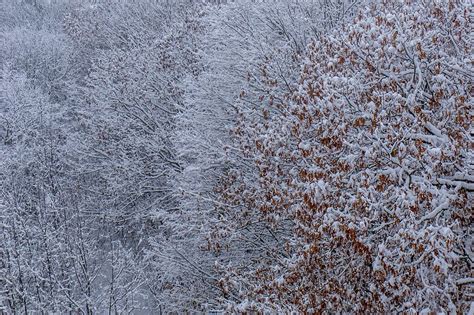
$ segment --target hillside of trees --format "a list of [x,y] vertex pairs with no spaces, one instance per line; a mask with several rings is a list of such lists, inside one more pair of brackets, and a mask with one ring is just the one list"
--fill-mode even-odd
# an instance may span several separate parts
[[0,314],[179,314],[184,313],[309,314],[474,314],[474,10],[470,0],[173,0],[5,0],[0,8]]

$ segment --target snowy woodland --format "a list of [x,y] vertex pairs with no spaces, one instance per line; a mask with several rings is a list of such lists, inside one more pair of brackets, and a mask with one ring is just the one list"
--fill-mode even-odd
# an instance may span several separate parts
[[178,314],[182,313],[325,314],[474,314],[474,8],[471,0],[27,0],[0,0],[0,314]]

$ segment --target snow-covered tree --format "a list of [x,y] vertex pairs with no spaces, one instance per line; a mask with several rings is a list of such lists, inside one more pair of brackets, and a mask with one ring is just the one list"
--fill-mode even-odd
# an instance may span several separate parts
[[[219,179],[234,176],[233,172],[248,174],[249,162],[233,144],[231,131],[239,116],[244,113],[261,118],[260,103],[263,99],[274,101],[280,95],[293,90],[298,73],[300,57],[305,50],[310,38],[318,36],[323,30],[323,12],[319,3],[308,1],[295,2],[275,1],[270,7],[266,2],[252,1],[239,1],[214,7],[201,19],[205,29],[198,51],[200,58],[197,79],[194,73],[185,82],[185,97],[184,108],[177,116],[177,127],[174,136],[178,158],[183,169],[176,177],[176,188],[179,209],[175,214],[172,247],[169,251],[170,261],[182,261],[189,266],[189,275],[180,280],[181,290],[187,293],[190,287],[196,288],[197,297],[219,309],[222,301],[239,301],[240,297],[222,286],[222,270],[227,270],[229,261],[241,268],[248,268],[250,259],[265,264],[267,252],[261,248],[271,248],[276,241],[271,231],[263,238],[259,235],[265,227],[254,217],[245,217],[231,211],[229,217],[218,209],[226,203],[219,199],[219,191],[224,183]],[[216,240],[221,233],[230,233],[225,245]],[[183,274],[171,269],[168,274],[179,279]],[[220,251],[224,246],[225,250],[217,257],[211,252],[215,249]]]
[[[0,240],[0,311],[8,313],[62,312],[78,312],[89,314],[106,310],[128,311],[136,307],[137,289],[143,278],[141,271],[135,265],[139,260],[120,244],[109,246],[114,231],[104,229],[107,222],[93,215],[88,207],[90,196],[83,187],[85,183],[84,176],[77,176],[77,171],[71,169],[71,138],[77,129],[70,100],[74,81],[75,65],[70,63],[72,49],[57,20],[56,29],[45,21],[54,22],[60,6],[44,8],[28,19],[36,21],[39,13],[44,21],[36,24],[20,19],[23,23],[5,23],[2,32],[0,87]],[[16,3],[19,12],[29,4]]]
[[[196,54],[195,47],[201,27],[197,19],[201,12],[201,4],[191,4],[184,1],[172,2],[147,1],[140,4],[113,1],[76,12],[67,19],[67,29],[76,44],[85,46],[91,59],[90,68],[84,71],[85,77],[79,84],[77,111],[84,128],[77,133],[76,157],[74,161],[74,169],[79,173],[85,174],[90,171],[87,181],[96,193],[88,207],[98,215],[106,216],[117,232],[121,240],[140,253],[141,268],[146,269],[148,281],[142,286],[148,291],[155,308],[163,310],[175,305],[179,311],[186,308],[185,302],[176,296],[168,297],[163,293],[169,285],[170,272],[180,273],[180,269],[162,258],[162,250],[173,230],[173,222],[169,222],[172,213],[178,210],[174,181],[174,177],[181,172],[181,165],[175,154],[177,145],[172,137],[175,127],[176,117],[182,109],[184,91],[180,81],[186,76],[195,73]],[[83,32],[94,31],[89,38],[84,38]],[[149,239],[153,239],[155,243],[152,251],[149,245]],[[143,249],[149,253],[145,259]]]
[[473,152],[472,106],[473,98],[472,6],[465,0],[297,0],[202,0],[144,0],[136,1],[114,0],[13,0],[2,3],[0,18],[0,313],[180,313],[184,312],[341,313],[465,313],[473,311]]
[[[261,219],[278,228],[288,221],[294,225],[281,247],[285,252],[274,264],[257,268],[246,274],[238,271],[230,275],[225,284],[236,292],[245,288],[243,295],[257,307],[312,312],[331,310],[345,312],[467,312],[472,286],[472,166],[472,45],[467,34],[472,26],[472,9],[467,2],[446,1],[442,2],[385,1],[363,9],[353,23],[338,31],[314,40],[307,50],[296,92],[287,94],[283,102],[262,102],[262,120],[243,114],[234,132],[241,149],[254,164],[257,176],[252,183],[237,175],[223,192],[224,200],[243,213],[259,210]],[[226,212],[235,213],[234,207],[227,207]],[[252,307],[241,302],[240,307]]]

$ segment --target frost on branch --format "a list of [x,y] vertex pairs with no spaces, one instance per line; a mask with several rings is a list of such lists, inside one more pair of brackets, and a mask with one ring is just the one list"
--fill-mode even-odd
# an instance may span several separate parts
[[463,280],[472,276],[472,194],[474,187],[472,127],[472,45],[468,38],[472,24],[471,9],[467,2],[415,3],[408,1],[385,1],[361,12],[352,24],[340,32],[324,36],[311,44],[302,69],[297,91],[287,95],[284,101],[273,104],[263,102],[261,118],[243,114],[236,129],[236,139],[247,158],[253,160],[255,181],[234,178],[222,194],[228,202],[246,209],[245,213],[256,213],[271,226],[292,223],[286,239],[287,255],[274,260],[272,266],[235,277],[246,289],[241,295],[273,309],[291,309],[312,312],[330,309],[345,312],[414,312],[423,310],[437,312],[465,312],[469,307],[469,282]]

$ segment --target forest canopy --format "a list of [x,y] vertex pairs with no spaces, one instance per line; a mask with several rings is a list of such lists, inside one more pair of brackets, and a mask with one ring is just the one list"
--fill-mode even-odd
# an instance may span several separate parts
[[472,5],[468,0],[365,0],[239,1],[94,0],[78,1],[16,0],[3,2],[0,17],[0,313],[156,314],[171,313],[362,313],[449,313],[470,314],[474,313],[474,170],[473,85],[474,69]]

